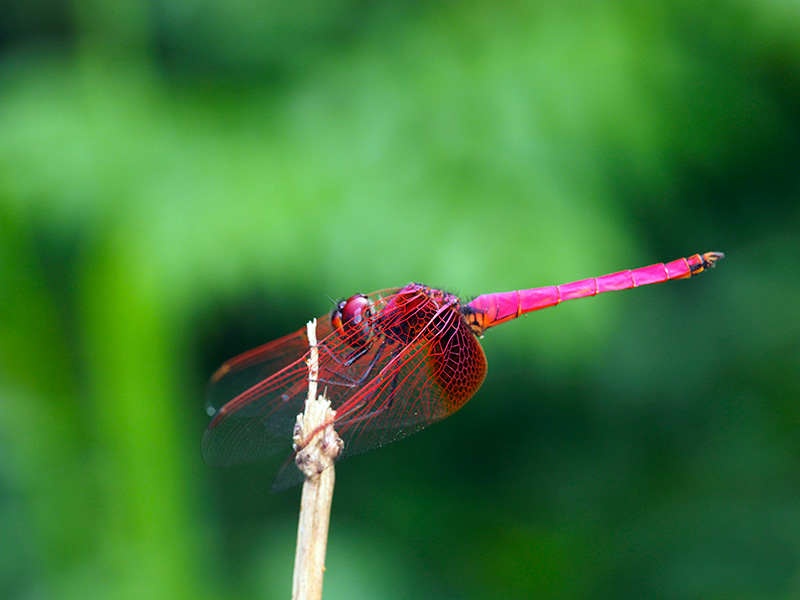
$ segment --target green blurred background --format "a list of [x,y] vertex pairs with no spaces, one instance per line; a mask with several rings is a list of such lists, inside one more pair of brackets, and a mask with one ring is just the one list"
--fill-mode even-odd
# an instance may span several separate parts
[[272,496],[268,489],[283,457],[230,469],[208,468],[200,459],[205,381],[223,359],[291,331],[330,309],[332,299],[418,280],[464,295],[559,283],[716,249],[728,254],[718,269],[700,278],[574,302],[490,331],[483,342],[491,369],[483,388],[459,414],[409,439],[339,464],[328,554],[325,598],[707,598],[776,599],[800,597],[800,309],[800,3],[779,1],[490,3],[181,1],[2,0],[0,12],[0,596],[10,599],[289,598],[299,489]]

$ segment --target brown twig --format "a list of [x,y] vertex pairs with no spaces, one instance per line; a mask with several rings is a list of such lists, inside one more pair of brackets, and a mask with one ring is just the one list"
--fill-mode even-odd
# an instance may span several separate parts
[[304,412],[297,417],[294,434],[297,466],[305,475],[301,501],[292,596],[293,600],[317,600],[321,599],[327,538],[335,476],[333,464],[343,449],[343,443],[333,428],[335,412],[323,394],[317,397],[318,377],[318,352],[314,320],[308,323],[307,332],[310,347],[309,362],[309,389]]

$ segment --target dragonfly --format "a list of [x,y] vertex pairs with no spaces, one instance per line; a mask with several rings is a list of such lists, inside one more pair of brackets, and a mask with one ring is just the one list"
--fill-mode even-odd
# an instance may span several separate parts
[[[317,321],[319,383],[336,413],[331,424],[345,445],[341,457],[365,452],[406,437],[455,413],[478,391],[487,373],[487,362],[479,340],[488,329],[531,312],[577,298],[695,276],[712,267],[725,255],[719,252],[708,252],[690,257],[565,284],[481,295],[465,303],[453,294],[418,283],[350,297],[337,303],[332,311]],[[291,448],[296,416],[302,412],[308,388],[309,339],[304,328],[228,360],[211,376],[208,394],[209,414],[213,416],[202,440],[202,458],[211,465],[227,466],[253,461]],[[288,459],[272,486],[275,492],[303,481],[301,472]],[[294,445],[295,454],[307,442]]]

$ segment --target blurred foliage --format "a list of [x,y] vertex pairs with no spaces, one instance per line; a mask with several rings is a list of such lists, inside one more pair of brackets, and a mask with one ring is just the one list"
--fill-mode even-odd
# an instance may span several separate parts
[[199,458],[205,378],[227,357],[290,331],[330,309],[330,299],[420,280],[464,295],[553,284],[714,249],[728,253],[720,268],[703,278],[572,303],[490,332],[484,342],[491,370],[483,388],[462,412],[418,436],[340,464],[328,557],[325,598],[796,598],[800,593],[800,312],[796,308],[800,282],[800,5],[793,2],[600,2],[480,3],[115,1],[0,2],[0,518],[0,587],[5,598],[287,598],[290,590],[298,490],[271,497],[267,490],[281,459],[224,470],[207,468]]

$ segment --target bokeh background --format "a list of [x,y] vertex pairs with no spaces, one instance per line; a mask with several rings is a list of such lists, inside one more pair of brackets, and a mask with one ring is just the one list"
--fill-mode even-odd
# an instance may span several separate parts
[[716,270],[699,278],[568,303],[488,332],[483,344],[491,366],[484,387],[459,414],[406,440],[339,463],[325,581],[325,598],[562,598],[779,599],[800,597],[800,268],[800,4],[778,0],[458,3],[319,1],[302,2],[170,0],[122,1],[3,0],[0,11],[0,596],[10,599],[288,598],[290,594],[299,488],[271,496],[270,483],[284,457],[228,469],[209,468],[200,459],[205,381],[220,362],[328,312],[334,299],[417,280],[465,295],[559,283],[711,250],[728,254]]

